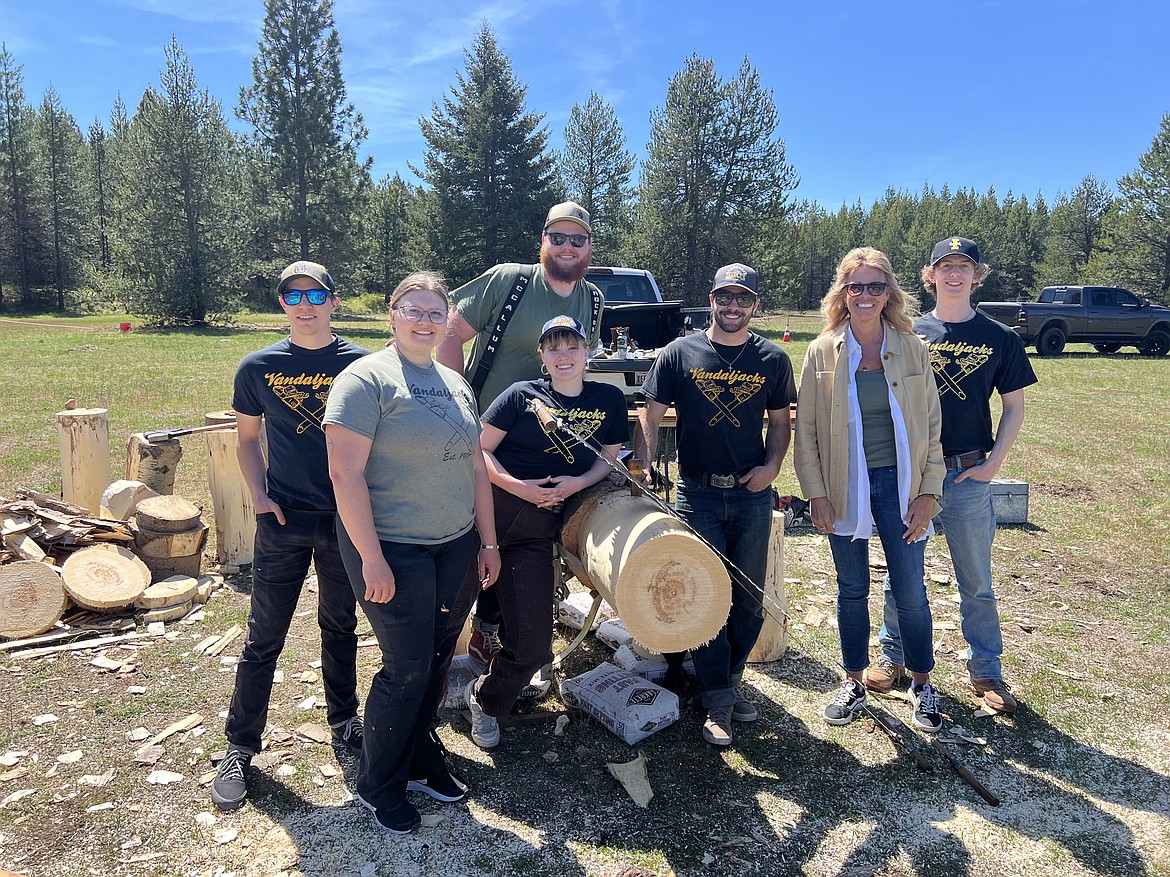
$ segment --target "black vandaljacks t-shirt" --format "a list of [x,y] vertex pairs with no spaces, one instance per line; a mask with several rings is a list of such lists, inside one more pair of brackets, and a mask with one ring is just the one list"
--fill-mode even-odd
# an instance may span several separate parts
[[744,346],[713,345],[705,333],[694,333],[672,341],[660,352],[643,383],[643,392],[648,399],[676,408],[678,457],[680,467],[715,474],[735,474],[764,463],[765,455],[762,427],[765,410],[787,409],[797,399],[792,366],[788,355],[776,344],[752,332]]
[[232,408],[241,414],[264,417],[268,450],[267,491],[270,498],[284,509],[329,513],[337,510],[329,472],[322,420],[329,390],[335,377],[349,364],[369,354],[367,350],[335,335],[332,343],[321,349],[308,349],[296,345],[288,338],[246,356],[240,364],[235,375]]
[[927,343],[939,393],[942,412],[941,442],[944,455],[949,456],[977,450],[989,452],[995,442],[989,401],[993,391],[1003,395],[1034,384],[1037,380],[1021,340],[1012,330],[976,311],[972,319],[954,323],[941,321],[931,314],[922,315],[914,322],[914,331]]
[[549,379],[515,382],[499,396],[482,415],[482,422],[507,433],[493,453],[502,467],[516,479],[526,480],[557,476],[578,476],[586,473],[598,457],[562,430],[546,435],[536,415],[527,409],[528,400],[535,397],[542,401],[582,438],[602,446],[623,444],[630,438],[625,397],[617,386],[585,380],[580,396],[565,396],[552,391]]

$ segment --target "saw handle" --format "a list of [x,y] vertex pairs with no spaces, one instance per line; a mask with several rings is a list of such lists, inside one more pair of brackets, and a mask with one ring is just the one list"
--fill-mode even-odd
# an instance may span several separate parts
[[558,426],[557,418],[543,401],[535,397],[528,400],[528,407],[537,417],[543,430],[546,434],[550,434],[557,430]]

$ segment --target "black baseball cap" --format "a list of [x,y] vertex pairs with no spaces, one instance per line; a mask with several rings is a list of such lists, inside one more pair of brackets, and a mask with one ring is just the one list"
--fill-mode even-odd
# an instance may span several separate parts
[[714,293],[726,287],[736,286],[758,296],[758,275],[754,269],[742,263],[733,263],[722,267],[716,272],[711,292]]
[[938,242],[934,247],[932,251],[929,265],[933,266],[948,255],[961,255],[967,257],[977,266],[980,262],[980,254],[977,244],[972,240],[961,237],[950,237]]

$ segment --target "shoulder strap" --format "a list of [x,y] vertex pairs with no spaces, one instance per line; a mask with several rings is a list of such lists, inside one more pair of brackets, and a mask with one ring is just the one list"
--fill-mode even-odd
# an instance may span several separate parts
[[484,351],[479,360],[475,374],[470,385],[477,400],[487,377],[505,330],[525,292],[536,266],[532,265],[525,265],[521,267],[517,282],[505,301],[490,335]]

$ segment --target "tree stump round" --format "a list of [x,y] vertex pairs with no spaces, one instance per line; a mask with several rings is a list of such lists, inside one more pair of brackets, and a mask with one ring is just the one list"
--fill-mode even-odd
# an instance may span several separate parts
[[0,637],[13,639],[37,635],[50,629],[62,615],[67,604],[66,594],[60,577],[48,564],[22,560],[0,566]]

